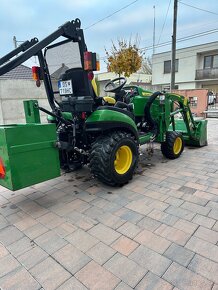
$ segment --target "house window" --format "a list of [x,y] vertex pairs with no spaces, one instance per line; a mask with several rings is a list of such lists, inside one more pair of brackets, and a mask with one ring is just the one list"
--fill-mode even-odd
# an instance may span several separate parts
[[192,96],[194,97],[189,97],[190,107],[192,107],[196,108],[197,107],[198,97],[196,96]]
[[[171,71],[171,60],[167,60],[169,61],[164,61],[164,73],[170,73]],[[178,59],[176,59],[175,62],[175,72],[178,72]]]
[[204,57],[204,69],[211,68],[218,68],[218,53],[217,55],[213,55],[207,56]]

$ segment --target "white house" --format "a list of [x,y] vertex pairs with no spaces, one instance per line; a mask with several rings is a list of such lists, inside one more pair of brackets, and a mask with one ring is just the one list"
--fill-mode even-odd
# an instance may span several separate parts
[[[218,41],[216,42],[208,43],[180,49],[176,50],[176,66],[175,81],[177,89],[194,89],[205,88],[214,91],[214,93],[218,93]],[[152,62],[152,85],[158,86],[159,85],[164,89],[169,89],[170,84],[171,72],[171,51],[166,51],[168,52],[158,53],[153,55]]]

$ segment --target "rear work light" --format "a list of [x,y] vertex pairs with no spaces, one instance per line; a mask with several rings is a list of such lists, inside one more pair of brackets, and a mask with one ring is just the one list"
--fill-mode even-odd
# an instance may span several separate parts
[[6,174],[5,167],[1,158],[0,159],[0,179],[4,179]]

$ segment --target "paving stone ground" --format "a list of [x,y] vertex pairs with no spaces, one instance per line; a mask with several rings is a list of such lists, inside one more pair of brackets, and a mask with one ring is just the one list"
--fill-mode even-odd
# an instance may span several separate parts
[[218,289],[218,127],[218,119],[210,119],[208,126],[209,146],[202,148],[194,148],[186,147],[181,157],[177,160],[168,160],[163,157],[156,143],[153,157],[148,155],[146,146],[141,147],[140,165],[132,181],[123,187],[117,188],[108,187],[93,179],[88,168],[83,169],[25,189],[13,192],[0,187],[0,289],[5,290],[69,289],[82,290],[127,290],[131,289],[144,290],[212,290]]

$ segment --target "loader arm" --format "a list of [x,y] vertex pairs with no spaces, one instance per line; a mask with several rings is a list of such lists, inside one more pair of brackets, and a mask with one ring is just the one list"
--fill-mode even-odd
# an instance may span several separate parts
[[[192,113],[190,108],[188,99],[183,96],[172,93],[168,93],[164,95],[168,101],[169,102],[164,102],[170,106],[171,106],[170,111],[170,118],[166,119],[167,127],[170,126],[170,128],[174,131],[179,131],[182,133],[186,143],[190,145],[197,146],[202,146],[207,145],[207,120],[194,120]],[[182,115],[183,119],[175,119],[174,116],[179,113],[183,114]],[[175,111],[174,106],[176,102],[179,106]]]

